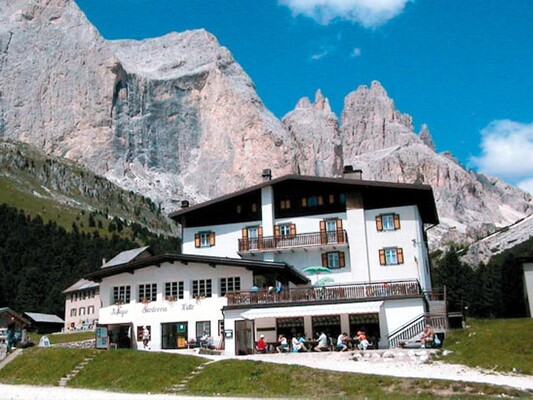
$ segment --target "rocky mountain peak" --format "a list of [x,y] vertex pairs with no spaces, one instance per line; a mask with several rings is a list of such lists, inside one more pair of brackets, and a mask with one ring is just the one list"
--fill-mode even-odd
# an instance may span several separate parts
[[419,135],[414,132],[411,117],[396,110],[394,103],[380,83],[375,81],[368,86],[361,86],[346,96],[340,124],[326,97],[318,89],[313,103],[307,98],[300,99],[295,109],[279,120],[265,107],[255,90],[253,83],[228,50],[220,45],[214,36],[202,29],[139,41],[131,40],[105,41],[72,0],[13,0],[0,2],[0,139],[28,142],[49,153],[74,160],[125,188],[143,194],[172,211],[179,200],[202,201],[260,182],[262,170],[269,167],[275,176],[292,173],[321,176],[341,176],[343,165],[351,164],[363,169],[365,179],[430,184],[434,189],[442,224],[431,231],[435,242],[458,232],[460,238],[472,238],[481,227],[485,231],[508,224],[533,212],[531,196],[500,181],[468,171],[446,154],[436,154],[428,128],[424,125]]
[[420,140],[425,144],[431,149],[434,150],[436,149],[431,135],[428,127],[426,123],[422,124],[421,129],[419,135]]

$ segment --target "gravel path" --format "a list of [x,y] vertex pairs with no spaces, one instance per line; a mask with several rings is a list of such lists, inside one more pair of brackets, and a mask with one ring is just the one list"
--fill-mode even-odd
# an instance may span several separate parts
[[[398,358],[365,359],[358,361],[353,361],[354,353],[323,352],[325,353],[301,353],[267,354],[243,356],[238,356],[239,360],[254,360],[285,364],[294,364],[314,368],[346,372],[416,378],[441,379],[456,381],[483,383],[533,391],[533,376],[514,374],[506,374],[474,368],[440,362],[423,363],[410,360],[406,357],[401,362]],[[6,385],[0,384],[0,400],[101,400],[156,400],[195,399],[199,396],[136,394],[128,394],[89,390],[53,387],[38,387],[23,385]],[[211,359],[220,360],[236,357],[210,356],[204,356]],[[233,399],[231,398],[217,397],[217,399]]]

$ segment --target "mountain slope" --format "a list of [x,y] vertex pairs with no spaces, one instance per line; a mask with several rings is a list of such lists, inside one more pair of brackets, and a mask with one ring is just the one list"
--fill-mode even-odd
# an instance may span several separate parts
[[127,189],[151,198],[168,212],[177,206],[180,198],[196,202],[215,197],[259,182],[263,168],[270,168],[275,176],[294,173],[339,177],[343,164],[362,169],[364,178],[398,182],[430,183],[434,189],[442,225],[430,230],[433,245],[449,241],[471,241],[533,213],[532,196],[494,178],[466,170],[448,153],[436,154],[427,126],[417,135],[413,130],[411,117],[398,111],[382,86],[376,81],[347,95],[340,121],[330,108],[327,99],[318,91],[314,103],[305,98],[279,122],[261,102],[250,79],[227,50],[210,34],[203,30],[189,31],[141,41],[105,41],[72,0],[14,0],[0,3],[0,138],[34,144],[48,154],[73,160]]

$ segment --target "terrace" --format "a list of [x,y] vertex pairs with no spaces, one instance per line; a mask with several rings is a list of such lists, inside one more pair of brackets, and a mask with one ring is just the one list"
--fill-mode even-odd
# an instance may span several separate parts
[[265,290],[248,292],[227,293],[227,307],[232,307],[236,308],[242,307],[273,305],[278,304],[295,305],[329,303],[357,301],[382,300],[384,299],[423,296],[423,293],[418,281],[414,280],[412,281],[388,282],[383,282],[364,284],[353,284],[316,287],[293,288],[285,289],[279,293],[273,293]]
[[252,253],[256,252],[278,250],[276,251],[291,250],[298,248],[302,248],[317,247],[321,248],[330,247],[334,248],[339,246],[344,247],[348,246],[347,234],[345,230],[337,230],[328,232],[324,231],[320,232],[297,234],[282,236],[274,236],[254,238],[243,238],[238,240],[238,245],[239,253]]

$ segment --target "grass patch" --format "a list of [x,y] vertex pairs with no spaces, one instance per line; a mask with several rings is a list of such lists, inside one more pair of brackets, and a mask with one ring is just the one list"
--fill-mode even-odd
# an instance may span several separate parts
[[51,348],[31,348],[23,350],[23,354],[19,356],[0,370],[0,382],[11,384],[46,385],[58,385],[59,380],[68,373],[78,364],[90,355],[95,353],[97,350],[89,349],[73,349]]
[[30,333],[29,336],[30,340],[37,345],[39,343],[41,336],[47,336],[52,344],[57,344],[73,342],[83,341],[91,339],[95,339],[95,332],[89,330],[87,331],[81,331],[69,333],[40,334],[36,333]]
[[326,371],[293,365],[284,365],[250,361],[226,360],[209,365],[187,385],[187,393],[191,395],[210,396],[284,397],[342,399],[414,399],[454,398],[461,399],[482,398],[486,396],[499,396],[503,393],[507,396],[528,397],[528,393],[517,390],[500,388],[488,385],[425,379],[406,379]]
[[442,358],[445,362],[463,364],[472,367],[478,366],[483,368],[506,372],[511,372],[515,369],[524,374],[533,374],[533,341],[531,337],[533,330],[533,319],[529,318],[522,319],[468,320],[468,328],[451,330],[445,342],[445,348],[454,352]]
[[146,352],[127,350],[114,350],[112,351],[101,351],[96,358],[81,371],[78,376],[69,382],[68,386],[93,389],[110,389],[114,391],[137,393],[149,392],[154,393],[168,392],[171,386],[178,383],[192,372],[195,367],[205,362],[205,359],[193,356]]

